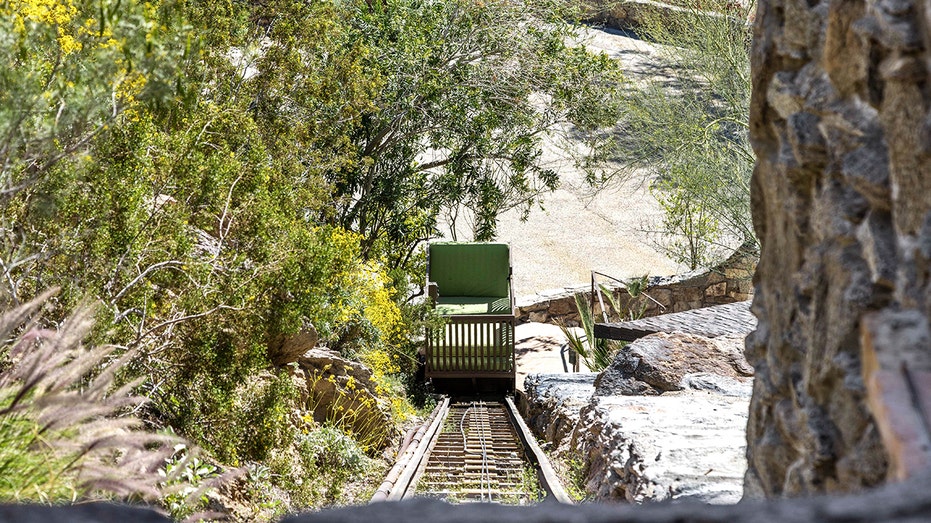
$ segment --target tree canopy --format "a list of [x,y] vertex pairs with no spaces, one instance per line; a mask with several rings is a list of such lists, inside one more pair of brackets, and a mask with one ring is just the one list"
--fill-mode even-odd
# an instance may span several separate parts
[[616,63],[567,44],[573,13],[563,5],[544,1],[402,0],[269,0],[261,2],[212,2],[201,0],[13,0],[0,3],[0,51],[9,66],[0,72],[0,294],[5,305],[23,303],[54,287],[60,290],[47,306],[44,321],[60,325],[80,303],[97,303],[96,326],[88,339],[134,355],[119,377],[151,400],[142,414],[152,426],[169,427],[205,448],[211,457],[224,465],[269,462],[276,472],[265,478],[303,504],[325,503],[311,478],[323,473],[319,463],[274,459],[317,438],[343,445],[322,428],[293,418],[302,407],[289,369],[272,367],[268,352],[275,341],[313,327],[324,345],[370,364],[393,410],[403,411],[401,383],[413,374],[417,324],[430,318],[407,300],[424,267],[417,245],[436,235],[437,216],[446,209],[464,205],[478,216],[478,237],[494,237],[496,216],[504,209],[531,205],[559,179],[540,162],[542,140],[566,125],[590,133],[612,124],[620,74]]
[[625,96],[624,114],[619,123],[616,157],[629,171],[643,169],[651,180],[652,191],[665,211],[665,218],[658,228],[662,236],[661,242],[674,259],[691,267],[708,266],[721,261],[737,248],[750,254],[759,251],[749,212],[749,186],[754,157],[749,144],[748,127],[750,88],[749,54],[750,34],[749,20],[756,6],[722,0],[691,4],[674,17],[655,14],[646,17],[640,32],[656,44],[666,66],[658,77],[632,83]]

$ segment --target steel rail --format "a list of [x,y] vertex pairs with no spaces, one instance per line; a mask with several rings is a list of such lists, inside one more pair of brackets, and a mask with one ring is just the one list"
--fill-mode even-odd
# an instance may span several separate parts
[[517,429],[517,433],[524,445],[526,457],[532,462],[537,469],[541,485],[548,495],[561,503],[573,504],[572,500],[564,488],[549,460],[537,443],[535,437],[527,426],[510,396],[504,398],[513,422]]
[[421,425],[413,436],[411,440],[401,451],[395,464],[389,472],[385,479],[370,500],[370,502],[375,502],[386,501],[399,479],[408,464],[417,452],[419,446],[435,419],[446,409],[448,409],[449,399],[445,397],[434,409],[426,421]]
[[449,409],[449,398],[445,397],[437,408],[437,414],[428,428],[420,442],[416,446],[407,463],[403,468],[393,486],[390,493],[387,495],[386,500],[391,501],[396,501],[402,499],[411,485],[411,479],[416,471],[434,440],[440,426],[445,419]]

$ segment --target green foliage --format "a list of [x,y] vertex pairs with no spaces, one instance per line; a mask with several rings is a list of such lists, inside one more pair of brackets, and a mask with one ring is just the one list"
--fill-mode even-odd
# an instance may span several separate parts
[[[418,244],[435,235],[438,213],[463,205],[477,216],[477,236],[492,237],[497,213],[514,206],[530,207],[557,179],[539,160],[543,135],[567,124],[593,136],[617,116],[617,64],[563,43],[573,32],[565,8],[545,2],[494,2],[395,0],[388,2],[271,0],[267,2],[16,0],[0,4],[0,54],[9,66],[0,75],[0,299],[6,306],[26,301],[55,285],[62,290],[48,305],[49,322],[64,323],[75,306],[89,300],[100,304],[89,340],[114,346],[110,358],[123,358],[117,380],[152,400],[142,411],[151,424],[172,426],[226,464],[276,462],[283,475],[327,468],[287,459],[300,438],[292,418],[300,397],[286,369],[271,369],[267,351],[274,342],[313,325],[323,344],[373,366],[378,393],[389,398],[395,420],[411,413],[402,386],[415,373],[418,324],[435,320],[425,308],[406,304],[412,281],[423,281],[424,259]],[[20,441],[35,428],[35,418],[10,419],[10,439]],[[68,482],[62,489],[36,478],[51,499],[83,491]],[[353,422],[357,446],[376,447]],[[57,467],[50,454],[29,463]],[[333,496],[308,496],[308,503]],[[286,488],[302,489],[296,478]]]
[[155,14],[140,3],[131,1],[49,0],[13,0],[0,5],[0,59],[7,65],[0,73],[0,202],[8,204],[8,198],[44,177],[61,162],[79,157],[89,142],[109,124],[133,100],[152,100],[163,96],[175,73],[171,63],[187,51],[175,34],[156,22]]
[[301,505],[310,506],[330,505],[346,499],[345,488],[347,484],[364,477],[381,472],[382,468],[362,450],[354,438],[332,425],[321,425],[298,438],[296,448],[300,463],[292,468],[303,472],[302,481],[297,485],[298,501]]
[[309,467],[341,475],[343,480],[355,474],[363,472],[367,459],[366,455],[353,439],[340,430],[332,426],[324,425],[310,432],[301,439],[298,447],[303,458]]
[[566,480],[564,483],[568,494],[574,501],[579,502],[588,500],[591,496],[587,493],[586,482],[587,464],[581,459],[575,458],[566,461],[564,467],[565,471],[563,476]]
[[[289,417],[296,401],[296,392],[287,373],[271,375],[251,369],[238,372],[243,383],[237,384],[231,382],[232,369],[221,361],[216,368],[223,370],[211,381],[204,371],[191,382],[181,381],[165,383],[165,396],[159,396],[156,405],[163,420],[169,423],[180,432],[199,442],[224,463],[238,464],[243,460],[264,460],[274,448],[290,444],[295,431]],[[255,372],[258,376],[249,376],[249,372]]]
[[612,363],[614,356],[623,346],[622,342],[594,337],[594,320],[591,309],[583,293],[575,293],[575,304],[581,320],[582,334],[578,333],[564,324],[558,325],[569,342],[569,348],[576,352],[591,372],[599,372],[605,369]]
[[[592,309],[584,293],[576,293],[574,296],[575,306],[580,318],[582,334],[564,324],[559,326],[567,340],[569,348],[579,355],[591,372],[600,372],[612,363],[617,352],[626,346],[626,342],[594,337],[595,320]],[[605,320],[612,320],[610,312],[613,311],[614,319],[634,320],[642,317],[646,310],[646,299],[653,300],[643,290],[648,284],[648,275],[623,281],[618,280],[631,298],[624,306],[611,288],[599,283],[596,290],[601,298],[608,300],[608,304],[605,308]]]
[[176,520],[180,520],[205,509],[209,500],[206,494],[208,480],[215,479],[220,476],[220,468],[188,453],[187,445],[179,444],[174,447],[175,453],[165,460],[165,466],[159,471],[168,479],[163,483],[165,487],[172,488],[172,492],[165,496],[162,501],[168,509],[171,516]]
[[668,64],[657,77],[629,85],[618,140],[617,159],[629,169],[645,169],[653,179],[652,192],[663,208],[666,216],[659,228],[665,247],[675,260],[694,268],[720,262],[736,248],[752,253],[758,250],[749,212],[749,181],[754,158],[748,139],[748,121],[750,92],[749,53],[750,30],[747,21],[756,6],[718,0],[698,3],[692,2],[677,16],[647,16],[641,33],[659,45],[660,55]]
[[[393,0],[384,3],[343,2],[329,6],[343,20],[320,23],[321,6],[276,5],[288,13],[288,23],[276,24],[269,35],[280,45],[271,47],[257,62],[260,118],[286,133],[297,133],[302,145],[316,139],[327,148],[303,147],[293,149],[298,165],[315,165],[331,188],[332,207],[321,211],[322,218],[363,235],[363,256],[383,256],[390,267],[408,267],[418,244],[434,235],[438,214],[463,206],[476,216],[475,238],[493,238],[497,214],[516,205],[529,209],[541,193],[556,187],[557,175],[541,163],[541,139],[565,122],[586,130],[610,125],[617,116],[611,105],[620,76],[616,63],[564,44],[574,29],[562,19],[570,14],[547,2],[497,2]],[[316,61],[311,51],[326,46],[326,60]],[[364,81],[352,76],[364,69]],[[335,78],[350,79],[331,87]],[[341,21],[346,24],[339,32],[333,27]]]
[[[38,502],[47,503],[76,500],[79,496],[79,492],[68,456],[59,456],[43,443],[40,438],[41,426],[36,420],[25,415],[9,414],[0,417],[0,473],[3,479],[0,483],[0,499],[4,502]],[[0,400],[0,406],[5,407],[9,405],[11,398],[5,397]]]
[[[699,165],[693,171],[680,175],[661,179],[651,187],[651,192],[657,200],[665,213],[662,225],[666,238],[668,251],[675,262],[687,265],[690,270],[709,266],[719,260],[720,252],[716,247],[720,245],[722,232],[720,223],[712,206],[713,202],[702,197],[702,192],[713,180],[698,173]],[[684,183],[676,184],[673,179]]]

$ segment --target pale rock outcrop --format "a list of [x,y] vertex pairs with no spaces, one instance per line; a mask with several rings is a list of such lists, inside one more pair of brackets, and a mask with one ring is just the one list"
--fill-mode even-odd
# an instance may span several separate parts
[[599,499],[619,499],[634,503],[670,500],[696,499],[706,503],[725,504],[738,502],[743,495],[742,482],[746,469],[744,428],[746,424],[748,397],[726,396],[706,391],[682,391],[647,397],[627,396],[598,397],[580,411],[581,419],[573,436],[572,447],[581,453],[587,465],[586,488]]
[[297,333],[287,336],[283,335],[279,335],[272,340],[268,345],[268,355],[273,364],[281,366],[297,361],[303,355],[316,347],[319,341],[319,335],[315,327],[311,323],[307,322]]
[[709,339],[691,335],[656,334],[636,341],[623,350],[609,369],[600,374],[529,375],[525,382],[528,424],[555,448],[559,456],[584,462],[586,489],[595,499],[625,501],[635,503],[669,500],[695,499],[708,503],[735,503],[741,499],[743,477],[746,469],[745,431],[751,386],[750,369],[741,355],[742,338]]
[[306,352],[297,360],[298,368],[292,376],[295,384],[300,392],[303,406],[313,417],[317,423],[336,423],[347,426],[366,444],[381,447],[393,437],[389,406],[377,395],[376,384],[372,378],[372,372],[362,364],[344,359],[336,352],[321,348],[315,348]]
[[580,410],[589,404],[595,389],[594,384],[597,374],[593,373],[578,373],[574,374],[534,374],[527,376],[524,382],[524,389],[528,400],[524,408],[524,417],[529,427],[538,435],[550,444],[552,448],[562,453],[569,452],[572,435],[579,422]]

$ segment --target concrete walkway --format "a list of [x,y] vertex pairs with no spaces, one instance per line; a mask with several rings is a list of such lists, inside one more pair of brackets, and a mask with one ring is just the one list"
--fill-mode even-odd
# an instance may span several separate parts
[[[524,379],[529,374],[559,374],[571,372],[571,366],[566,355],[565,360],[561,354],[561,347],[566,343],[566,339],[559,327],[550,324],[536,323],[519,324],[515,329],[515,355],[517,366],[516,388],[524,392]],[[580,372],[589,372],[582,361],[580,365]]]

